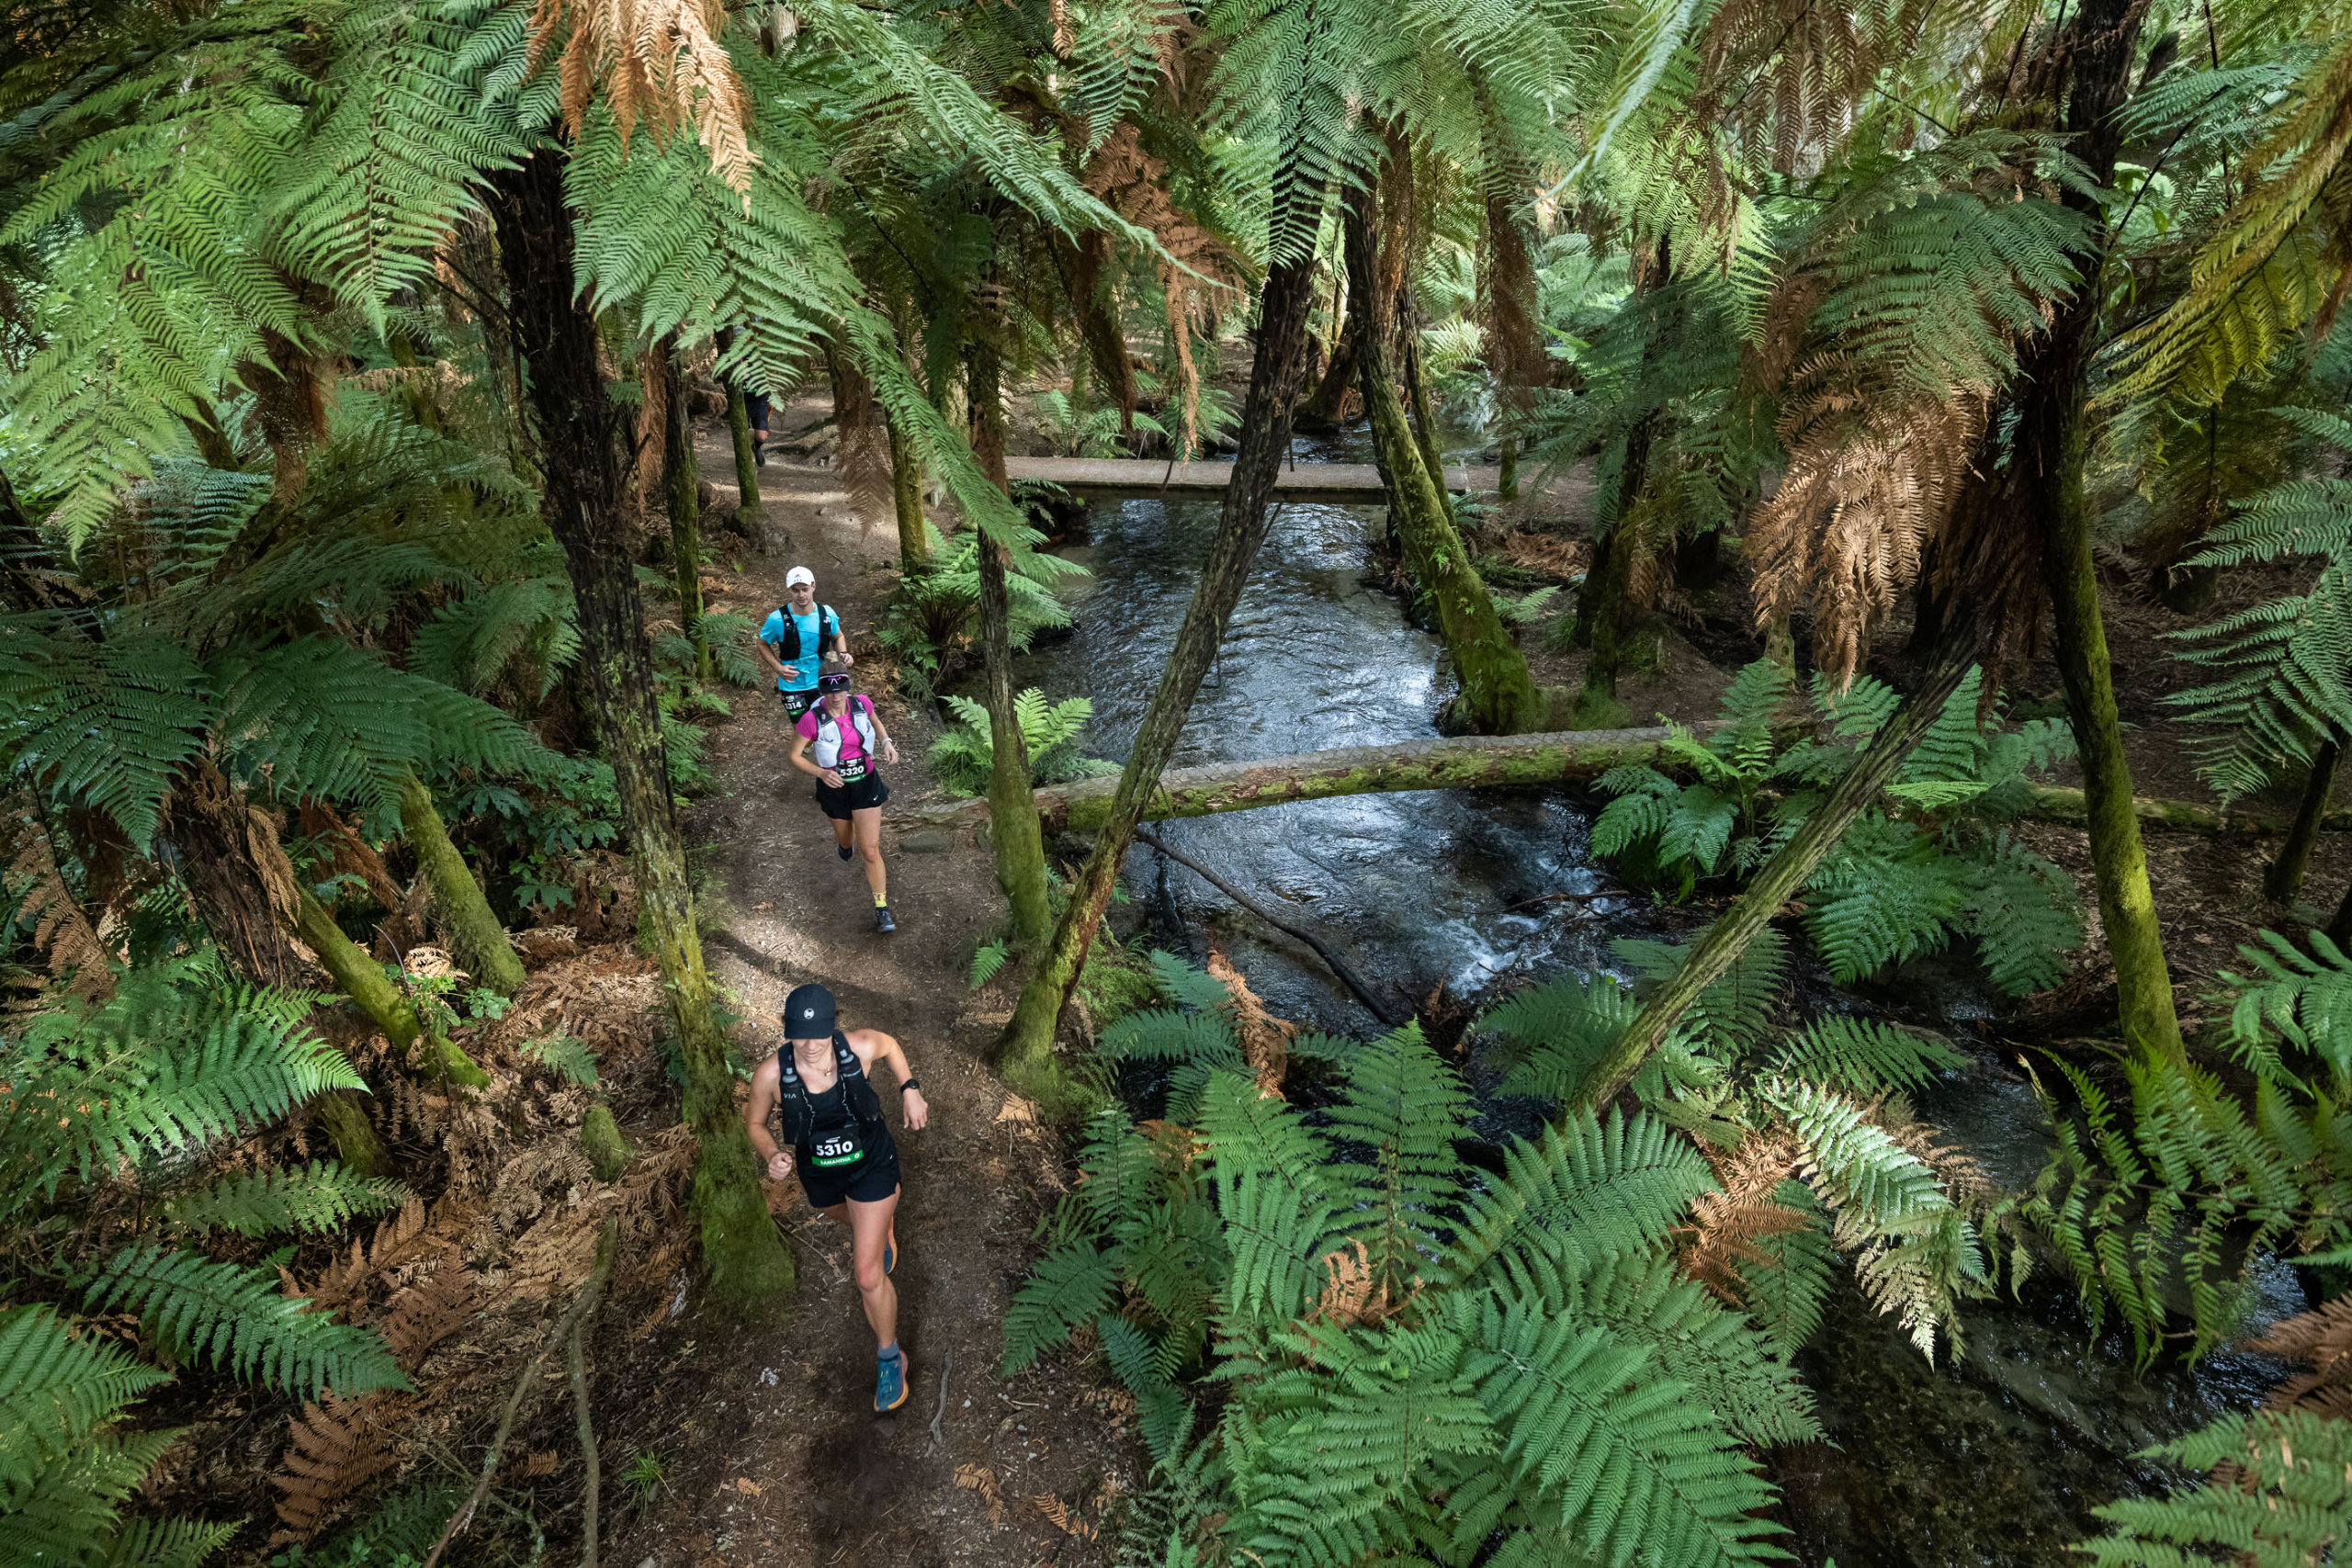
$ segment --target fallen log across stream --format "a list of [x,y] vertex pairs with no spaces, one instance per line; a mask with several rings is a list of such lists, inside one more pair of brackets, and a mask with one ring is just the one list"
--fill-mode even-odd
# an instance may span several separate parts
[[[1169,770],[1143,816],[1148,821],[1198,817],[1302,801],[1369,794],[1527,785],[1589,781],[1619,765],[1660,764],[1659,749],[1671,732],[1661,726],[1616,730],[1442,739],[1341,749]],[[2134,810],[2145,827],[2158,830],[2247,836],[2283,832],[2288,824],[2248,812],[2177,799],[2137,796]],[[1109,776],[1038,788],[1035,793],[1041,818],[1048,831],[1094,832],[1103,824],[1117,780]],[[989,802],[981,796],[891,812],[897,829],[978,829],[989,821]],[[2086,818],[2082,790],[2071,786],[2032,785],[2028,818],[2078,826]],[[2352,810],[2331,810],[2322,820],[2325,830],[2352,830]],[[1715,725],[1690,726],[1690,733],[1703,738]]]

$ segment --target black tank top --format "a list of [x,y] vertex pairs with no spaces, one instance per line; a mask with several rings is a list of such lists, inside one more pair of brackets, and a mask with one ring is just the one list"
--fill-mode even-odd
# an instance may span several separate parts
[[812,1168],[832,1172],[844,1172],[894,1154],[894,1145],[886,1126],[877,1122],[864,1125],[849,1107],[843,1081],[839,1077],[829,1089],[806,1095],[810,1111],[808,1139],[796,1145],[796,1159],[803,1171]]

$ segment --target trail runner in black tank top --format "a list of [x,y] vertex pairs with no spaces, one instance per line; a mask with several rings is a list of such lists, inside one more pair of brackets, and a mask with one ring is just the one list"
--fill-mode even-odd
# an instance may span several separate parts
[[[770,1181],[782,1181],[797,1172],[812,1206],[852,1231],[854,1275],[863,1307],[877,1342],[876,1410],[888,1411],[904,1403],[909,1386],[907,1358],[898,1343],[897,1296],[890,1276],[896,1261],[895,1216],[900,1191],[897,1149],[881,1111],[895,1097],[904,1131],[921,1133],[928,1122],[928,1106],[901,1047],[892,1036],[876,1030],[837,1031],[833,998],[823,987],[805,984],[790,993],[783,1017],[786,1045],[754,1069],[745,1112],[748,1133]],[[886,1066],[898,1091],[894,1097],[874,1082],[876,1066]]]

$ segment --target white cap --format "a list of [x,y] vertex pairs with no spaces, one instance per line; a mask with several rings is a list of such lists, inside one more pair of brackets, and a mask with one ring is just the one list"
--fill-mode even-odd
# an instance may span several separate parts
[[813,586],[816,581],[812,571],[805,567],[793,567],[788,571],[785,581],[787,588],[804,583]]

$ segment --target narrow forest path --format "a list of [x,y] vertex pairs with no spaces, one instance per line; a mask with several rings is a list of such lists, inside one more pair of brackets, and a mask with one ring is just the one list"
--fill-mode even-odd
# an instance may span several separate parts
[[[668,1493],[620,1528],[605,1560],[623,1568],[703,1568],[752,1562],[803,1565],[1093,1562],[1108,1547],[1048,1522],[1050,1497],[1079,1524],[1135,1482],[1140,1458],[1122,1397],[1094,1384],[1070,1359],[1007,1385],[993,1375],[1004,1305],[1033,1256],[1035,1216],[1066,1182],[1059,1138],[1019,1120],[1024,1107],[986,1069],[981,1056],[998,1016],[977,1006],[962,977],[973,947],[1001,910],[988,856],[961,835],[883,833],[897,934],[876,934],[860,868],[841,861],[805,778],[786,766],[786,733],[774,693],[729,694],[736,716],[715,728],[706,755],[720,784],[691,815],[689,840],[704,848],[719,919],[705,952],[741,1012],[733,1037],[755,1063],[781,1043],[775,1018],[791,986],[814,980],[833,989],[845,1027],[878,1027],[901,1040],[933,1108],[927,1131],[899,1134],[905,1186],[899,1216],[900,1338],[912,1362],[910,1401],[887,1418],[871,1411],[875,1348],[852,1280],[847,1232],[807,1210],[794,1182],[785,1220],[800,1277],[798,1300],[780,1327],[745,1331],[673,1324],[672,1359],[635,1389],[608,1374],[600,1400],[615,1409],[606,1471],[624,1472],[633,1449],[655,1448],[673,1462]],[[861,654],[894,575],[895,534],[862,533],[830,470],[773,461],[761,473],[771,552],[708,577],[715,608],[762,616],[782,600],[786,569],[807,564]],[[896,805],[934,793],[921,761],[936,722],[864,681],[900,748],[901,764],[886,772]],[[701,443],[702,472],[730,499],[733,469],[721,434]],[[778,409],[780,432],[811,423],[819,404]]]

